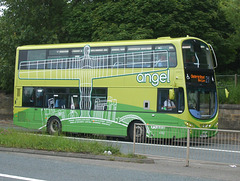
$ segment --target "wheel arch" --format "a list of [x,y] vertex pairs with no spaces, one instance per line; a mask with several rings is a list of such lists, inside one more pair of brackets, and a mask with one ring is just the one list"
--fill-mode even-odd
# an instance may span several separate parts
[[127,132],[127,136],[129,139],[129,135],[131,130],[131,126],[135,124],[136,123],[145,124],[142,120],[136,119],[132,120],[128,125]]
[[[144,141],[147,135],[148,130],[149,130],[144,121],[137,119],[135,119],[131,121],[128,126],[127,131],[127,139],[131,141],[133,141],[134,128],[134,124],[137,123],[142,124],[144,125],[140,126],[141,127],[143,127],[144,131],[142,131],[143,135],[141,135],[141,139],[140,140]],[[138,129],[139,129],[139,127],[139,126],[135,128]]]
[[59,117],[54,115],[50,117],[49,117],[47,121],[47,124],[45,125],[48,125],[50,120],[55,118],[59,120],[61,124],[61,121]]

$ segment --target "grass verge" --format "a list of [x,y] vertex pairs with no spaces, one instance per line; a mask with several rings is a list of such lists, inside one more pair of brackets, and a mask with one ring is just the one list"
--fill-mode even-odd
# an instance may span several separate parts
[[141,159],[146,158],[138,155],[130,154],[127,155],[120,153],[120,149],[118,147],[114,147],[110,145],[105,144],[96,142],[84,141],[75,140],[67,139],[66,137],[62,136],[52,136],[35,134],[31,134],[24,132],[14,130],[4,129],[0,129],[0,146],[4,147],[19,148],[30,149],[41,150],[61,152],[66,152],[81,153],[99,155],[103,155],[107,153],[106,152],[110,151],[112,156],[116,156],[132,158],[137,158]]
[[115,155],[119,155],[120,153],[119,148],[114,147],[106,145],[96,142],[89,142],[81,141],[66,139],[65,137],[61,136],[54,136],[38,135],[21,132],[13,130],[0,129],[0,146],[7,147],[21,148],[32,149],[43,150],[52,151],[65,152],[86,153],[93,154],[97,154],[99,155],[104,153],[104,151],[111,151],[111,153]]

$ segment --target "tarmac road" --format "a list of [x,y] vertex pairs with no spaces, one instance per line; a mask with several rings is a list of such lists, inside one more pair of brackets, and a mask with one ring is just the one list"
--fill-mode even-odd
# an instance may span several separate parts
[[6,181],[19,180],[41,181],[45,180],[54,181],[77,180],[100,181],[104,180],[105,181],[139,180],[148,180],[155,181],[153,180],[186,181],[190,181],[194,180],[201,181],[207,181],[226,180],[235,181],[239,180],[240,174],[240,167],[233,168],[228,165],[220,164],[197,163],[193,162],[190,167],[184,167],[182,162],[174,160],[156,159],[154,163],[150,164],[126,162],[112,161],[88,159],[53,156],[37,154],[30,154],[0,151],[0,180]]
[[[199,145],[202,147],[196,146],[192,146],[190,150],[190,160],[191,158],[190,165],[193,160],[203,160],[211,162],[218,162],[231,164],[235,164],[239,165],[240,157],[239,151],[239,147],[235,147],[239,145],[224,144],[226,145],[217,144],[213,144],[209,145],[209,143],[205,145]],[[159,157],[165,157],[181,159],[186,159],[186,147],[182,146],[167,145],[149,144],[135,144],[135,153],[138,154]],[[110,145],[119,147],[121,152],[125,154],[133,153],[133,144],[132,142],[108,140],[90,139],[75,137],[69,137],[69,139],[73,139],[87,141],[95,141],[102,142]],[[7,128],[19,129],[29,131],[28,129],[19,127],[12,124],[12,121],[0,121],[0,128]],[[227,150],[221,150],[222,148]],[[229,141],[225,143],[230,143]],[[232,151],[237,150],[234,152]],[[37,130],[32,130],[35,131]]]
[[[193,180],[206,181],[213,180],[228,180],[237,181],[240,177],[240,167],[233,165],[223,164],[211,162],[195,161],[191,160],[190,167],[185,167],[185,163],[184,160],[157,158],[151,158],[154,162],[135,163],[128,160],[128,162],[121,161],[109,161],[109,159],[100,159],[90,155],[86,155],[85,157],[71,155],[68,153],[55,154],[51,152],[48,153],[39,151],[32,154],[31,151],[28,153],[20,153],[20,151],[16,149],[9,150],[0,149],[0,180],[6,181],[11,180],[29,180],[33,181],[48,180],[54,181],[55,180],[90,180],[113,180],[117,181],[124,180],[176,180],[184,180],[188,181]],[[18,128],[13,125],[12,122],[6,121],[0,121],[0,128]]]

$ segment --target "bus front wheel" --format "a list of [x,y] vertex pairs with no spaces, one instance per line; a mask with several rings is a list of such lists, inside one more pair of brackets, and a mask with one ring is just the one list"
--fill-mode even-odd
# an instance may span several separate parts
[[62,126],[61,127],[61,123],[59,119],[60,118],[55,117],[51,117],[48,122],[47,125],[47,130],[50,135],[54,135],[55,134],[60,135]]
[[140,124],[144,124],[140,121],[135,121],[131,123],[128,130],[128,136],[130,141],[133,141],[134,139],[134,124],[136,124],[135,129],[136,129],[135,132],[136,136],[135,134],[135,140],[136,142],[140,142],[143,143],[145,141],[146,137],[146,129],[144,125],[140,125]]

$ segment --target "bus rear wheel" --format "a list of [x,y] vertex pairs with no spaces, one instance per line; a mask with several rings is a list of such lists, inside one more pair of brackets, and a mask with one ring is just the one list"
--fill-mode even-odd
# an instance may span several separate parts
[[47,124],[47,130],[50,135],[56,135],[54,134],[60,135],[61,131],[62,128],[61,123],[59,119],[60,118],[55,117],[51,117],[53,118],[50,118]]
[[[135,141],[138,142],[144,143],[143,142],[145,141],[146,137],[146,129],[144,125],[137,125],[135,126],[136,130],[135,133],[136,133],[135,137]],[[144,124],[140,121],[135,121],[131,123],[128,130],[128,137],[130,141],[134,141],[134,124]]]

